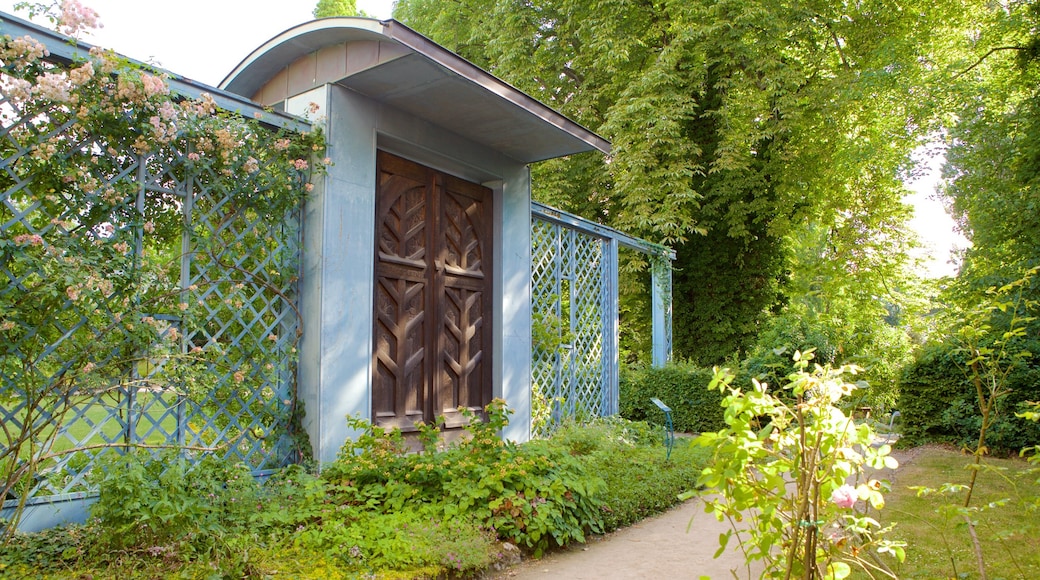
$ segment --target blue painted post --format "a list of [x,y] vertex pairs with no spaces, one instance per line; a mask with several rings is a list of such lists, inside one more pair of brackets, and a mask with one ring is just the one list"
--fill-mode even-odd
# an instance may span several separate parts
[[671,358],[672,340],[672,273],[668,257],[654,256],[652,260],[652,361],[653,367],[664,367]]

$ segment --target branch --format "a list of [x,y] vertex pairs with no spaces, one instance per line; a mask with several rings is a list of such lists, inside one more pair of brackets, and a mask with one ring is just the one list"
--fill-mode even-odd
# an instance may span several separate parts
[[568,66],[564,66],[562,69],[562,74],[570,79],[577,85],[582,85],[584,81],[584,77],[574,69]]
[[100,449],[115,448],[156,449],[174,449],[188,451],[211,452],[220,451],[229,448],[231,445],[236,444],[244,437],[247,432],[243,431],[240,435],[231,440],[216,446],[190,446],[184,445],[162,444],[128,443],[105,443],[86,445],[45,454],[40,457],[41,461],[69,454]]
[[981,64],[986,59],[995,52],[1005,50],[1025,50],[1027,47],[1019,46],[1004,46],[1000,47],[996,47],[991,49],[970,66],[964,70],[954,75],[953,79],[956,79],[966,74]]

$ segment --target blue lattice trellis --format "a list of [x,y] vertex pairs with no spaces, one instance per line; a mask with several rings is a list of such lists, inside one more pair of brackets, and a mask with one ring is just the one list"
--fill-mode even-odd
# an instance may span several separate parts
[[[141,121],[141,111],[115,106],[105,126],[84,126],[75,111],[60,101],[19,97],[14,69],[0,70],[0,325],[0,460],[3,508],[75,499],[91,492],[89,474],[103,456],[137,447],[181,446],[241,459],[258,472],[286,464],[298,451],[291,428],[294,409],[295,346],[298,339],[297,287],[301,256],[300,200],[271,204],[271,183],[260,181],[256,158],[226,156],[220,171],[199,163],[194,142],[180,134],[147,148],[118,138],[119,127]],[[65,76],[85,49],[25,23],[3,22],[4,33],[49,36],[52,58],[37,65],[49,73]],[[202,99],[204,87],[170,81],[181,94]],[[271,116],[245,103],[236,102],[246,115]],[[30,456],[40,460],[35,474],[26,470]],[[309,128],[293,119],[284,124],[295,129]]]
[[534,347],[532,375],[536,408],[536,428],[546,431],[566,417],[588,418],[616,413],[616,395],[612,393],[610,377],[616,366],[616,340],[613,336],[616,313],[616,286],[612,283],[617,269],[611,269],[609,240],[577,231],[542,219],[534,219],[533,227],[532,293],[536,340]]
[[565,418],[587,419],[616,413],[618,402],[618,246],[624,246],[651,256],[653,261],[653,295],[654,363],[664,365],[670,352],[670,261],[675,255],[667,248],[631,237],[612,229],[537,203],[533,207],[532,232],[532,308],[534,344],[532,373],[534,430],[537,435],[547,435]]

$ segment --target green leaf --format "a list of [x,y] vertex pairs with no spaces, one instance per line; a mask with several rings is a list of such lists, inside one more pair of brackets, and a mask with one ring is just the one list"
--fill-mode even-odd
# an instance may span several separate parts
[[847,577],[851,574],[851,568],[846,562],[833,562],[828,565],[827,570],[826,578],[837,580],[843,579]]

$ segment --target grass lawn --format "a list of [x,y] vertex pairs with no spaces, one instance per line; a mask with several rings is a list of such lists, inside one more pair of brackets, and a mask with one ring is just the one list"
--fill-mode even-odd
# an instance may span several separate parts
[[[896,475],[881,516],[887,522],[899,522],[891,537],[908,542],[906,562],[895,570],[900,578],[979,578],[978,569],[969,533],[963,519],[957,514],[945,516],[937,512],[942,504],[962,506],[966,492],[918,497],[911,485],[939,489],[944,483],[965,484],[969,482],[970,472],[966,467],[973,459],[955,450],[935,447],[925,447],[912,451],[915,455]],[[1039,473],[1027,474],[1030,465],[1023,460],[987,458],[984,463],[992,468],[979,472],[971,505],[979,510],[974,516],[989,578],[1040,578],[1040,513],[1027,509],[1027,498],[1040,497]],[[988,507],[991,503],[1009,500],[1004,506]]]
[[[75,411],[70,410],[66,416],[61,432],[53,443],[52,452],[60,452],[74,447],[123,442],[125,435],[125,424],[127,412],[125,400],[114,396],[106,396],[99,402],[87,405],[84,413],[77,417]],[[141,391],[136,394],[133,422],[135,442],[156,445],[174,442],[171,438],[177,429],[176,395],[168,393],[156,393]],[[45,429],[40,433],[42,440],[49,437],[54,429]],[[15,420],[22,421],[25,415],[24,410],[14,415]]]
[[[51,479],[52,492],[83,491],[82,482],[70,487],[70,477],[74,477],[90,464],[91,458],[105,454],[108,450],[100,449],[63,454],[63,452],[80,448],[108,445],[117,446],[127,441],[127,405],[124,399],[111,394],[91,403],[78,405],[66,414],[60,431],[55,434],[53,425],[43,428],[37,435],[37,442],[49,444],[48,453],[58,454],[39,465],[39,476]],[[134,443],[153,445],[176,444],[177,414],[177,398],[175,394],[141,391],[136,393],[134,411],[130,416]],[[25,409],[13,414],[8,433],[0,433],[0,448],[4,448],[11,442],[9,438],[18,438],[22,433],[15,427],[25,419]],[[18,459],[25,460],[33,448],[24,444],[18,451]],[[217,439],[217,433],[208,427],[202,435],[205,440]],[[0,470],[5,478],[10,464],[0,462]]]

